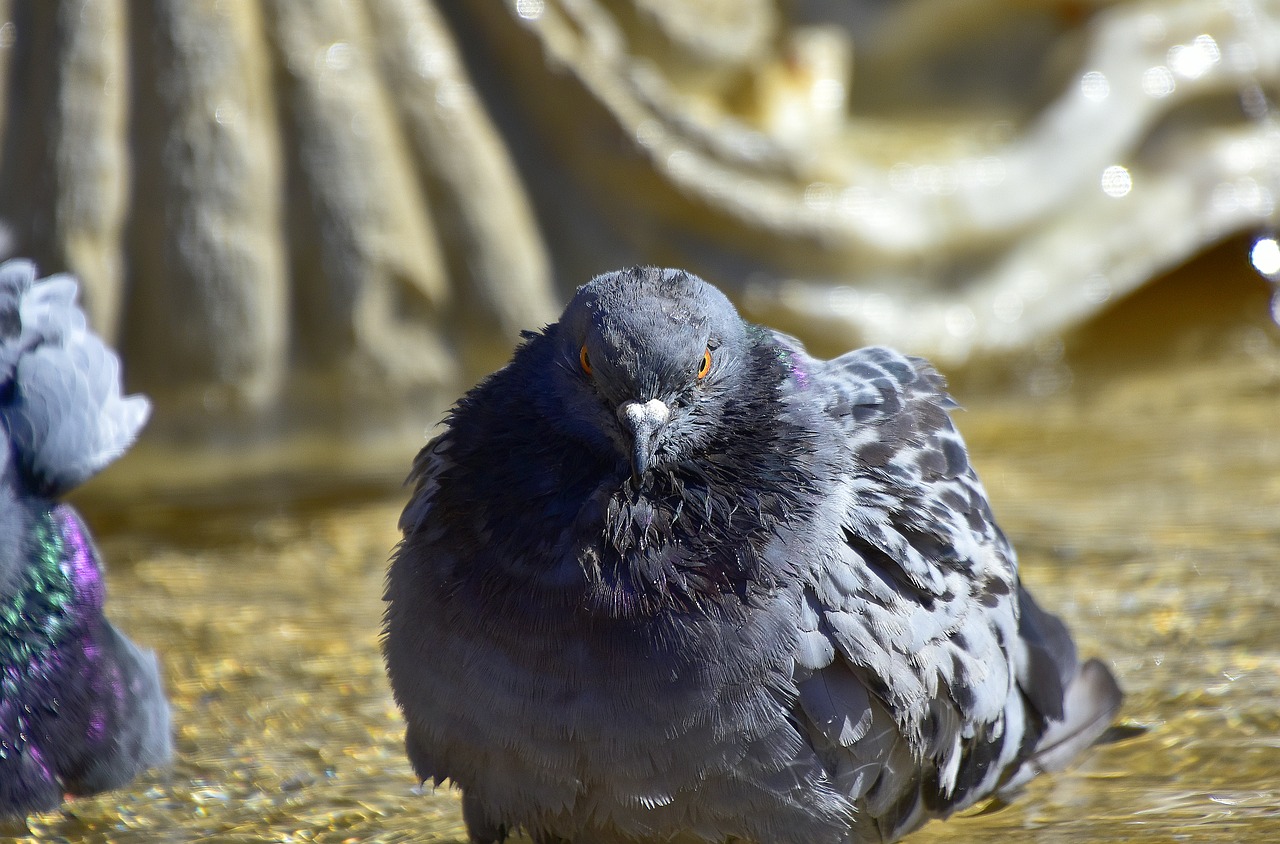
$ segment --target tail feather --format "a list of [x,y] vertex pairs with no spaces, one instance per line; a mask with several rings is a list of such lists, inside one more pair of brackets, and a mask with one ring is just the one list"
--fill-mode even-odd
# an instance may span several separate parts
[[1040,773],[1060,770],[1067,767],[1077,756],[1094,743],[1106,732],[1120,710],[1123,695],[1111,672],[1098,659],[1090,659],[1081,665],[1079,672],[1068,687],[1063,704],[1063,718],[1048,721],[1032,752],[1000,787],[999,796],[1008,797]]
[[1027,650],[1025,674],[1019,677],[1019,684],[1038,712],[1051,719],[1063,718],[1063,704],[1069,687],[1078,670],[1078,659],[1075,645],[1066,627],[1059,618],[1043,610],[1024,587],[1019,585],[1019,603],[1021,611],[1019,622],[1020,639]]
[[1018,684],[1034,719],[1044,724],[1041,730],[1028,736],[1027,741],[1034,741],[1030,748],[1024,748],[1024,757],[999,787],[999,797],[1008,797],[1041,772],[1060,770],[1068,766],[1075,757],[1100,738],[1109,727],[1121,707],[1123,695],[1111,672],[1096,658],[1079,663],[1074,643],[1062,620],[1040,608],[1025,588],[1019,587],[1021,613],[1019,627],[1021,641],[1026,650],[1026,658],[1019,671]]
[[36,280],[34,266],[28,261],[9,261],[0,266],[0,417],[8,431],[12,453],[33,491],[52,497],[79,485],[118,457],[132,443],[149,416],[150,405],[146,397],[122,395],[119,359],[89,328],[84,314],[78,305],[76,280],[66,275]]

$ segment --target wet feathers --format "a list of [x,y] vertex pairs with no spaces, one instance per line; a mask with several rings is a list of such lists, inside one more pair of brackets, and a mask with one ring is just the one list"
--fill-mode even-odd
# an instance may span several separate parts
[[[954,406],[930,365],[883,348],[862,349],[829,361],[811,358],[795,339],[744,322],[717,289],[683,271],[640,268],[602,275],[580,289],[558,322],[526,337],[509,364],[464,396],[414,464],[400,543],[388,574],[384,652],[392,685],[407,722],[406,751],[421,778],[459,785],[472,840],[490,843],[521,827],[538,841],[835,842],[892,840],[928,820],[1016,788],[1042,769],[1059,767],[1094,740],[1115,716],[1121,694],[1101,662],[1080,663],[1062,622],[1037,607],[1018,581],[1015,555],[996,523],[949,412]],[[635,403],[662,410],[640,426]]]

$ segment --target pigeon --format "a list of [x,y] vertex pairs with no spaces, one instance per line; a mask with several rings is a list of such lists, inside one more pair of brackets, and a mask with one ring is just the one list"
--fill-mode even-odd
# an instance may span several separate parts
[[114,460],[130,445],[149,416],[149,402],[142,396],[122,397],[118,359],[89,328],[76,300],[77,283],[65,274],[37,280],[35,265],[23,259],[0,264],[0,430],[4,435],[0,465],[0,816],[53,809],[68,795],[85,795],[122,786],[144,769],[164,763],[171,755],[169,712],[154,654],[140,650],[104,617],[103,567],[88,531],[74,509],[58,499]]
[[415,460],[386,583],[383,652],[392,691],[407,723],[406,753],[419,779],[459,786],[470,841],[490,844],[522,831],[536,842],[822,844],[893,841],[924,823],[985,801],[1005,801],[1040,771],[1059,769],[1103,734],[1118,712],[1122,692],[1101,661],[1080,661],[1064,623],[1038,606],[1019,581],[1014,551],[998,526],[949,413],[955,406],[940,376],[926,361],[876,346],[820,361],[789,336],[744,321],[721,291],[684,270],[635,267],[598,276],[577,291],[558,322],[524,336],[511,361],[462,397]]

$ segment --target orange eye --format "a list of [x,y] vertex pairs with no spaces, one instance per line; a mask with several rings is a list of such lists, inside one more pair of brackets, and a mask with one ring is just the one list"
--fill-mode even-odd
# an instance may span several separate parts
[[701,381],[709,373],[712,363],[711,351],[708,347],[704,352],[703,360],[695,376]]
[[592,373],[592,368],[588,353],[587,347],[585,344],[581,347],[580,354],[580,363],[583,370],[586,374],[591,375]]

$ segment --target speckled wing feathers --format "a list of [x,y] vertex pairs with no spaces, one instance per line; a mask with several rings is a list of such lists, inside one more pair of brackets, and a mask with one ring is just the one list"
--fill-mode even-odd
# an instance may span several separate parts
[[[841,512],[829,546],[824,549],[802,617],[802,650],[798,655],[800,704],[813,725],[812,738],[834,771],[844,793],[862,802],[886,839],[903,833],[930,815],[945,814],[993,793],[1040,732],[1028,719],[1061,717],[1062,691],[1076,674],[1074,650],[1062,624],[1033,606],[1020,626],[1018,598],[1022,595],[1013,552],[997,527],[947,411],[954,407],[939,376],[924,362],[881,348],[862,349],[826,363],[808,358],[793,348],[791,354],[823,402],[848,461],[834,495]],[[1028,710],[1020,685],[1033,703]]]

